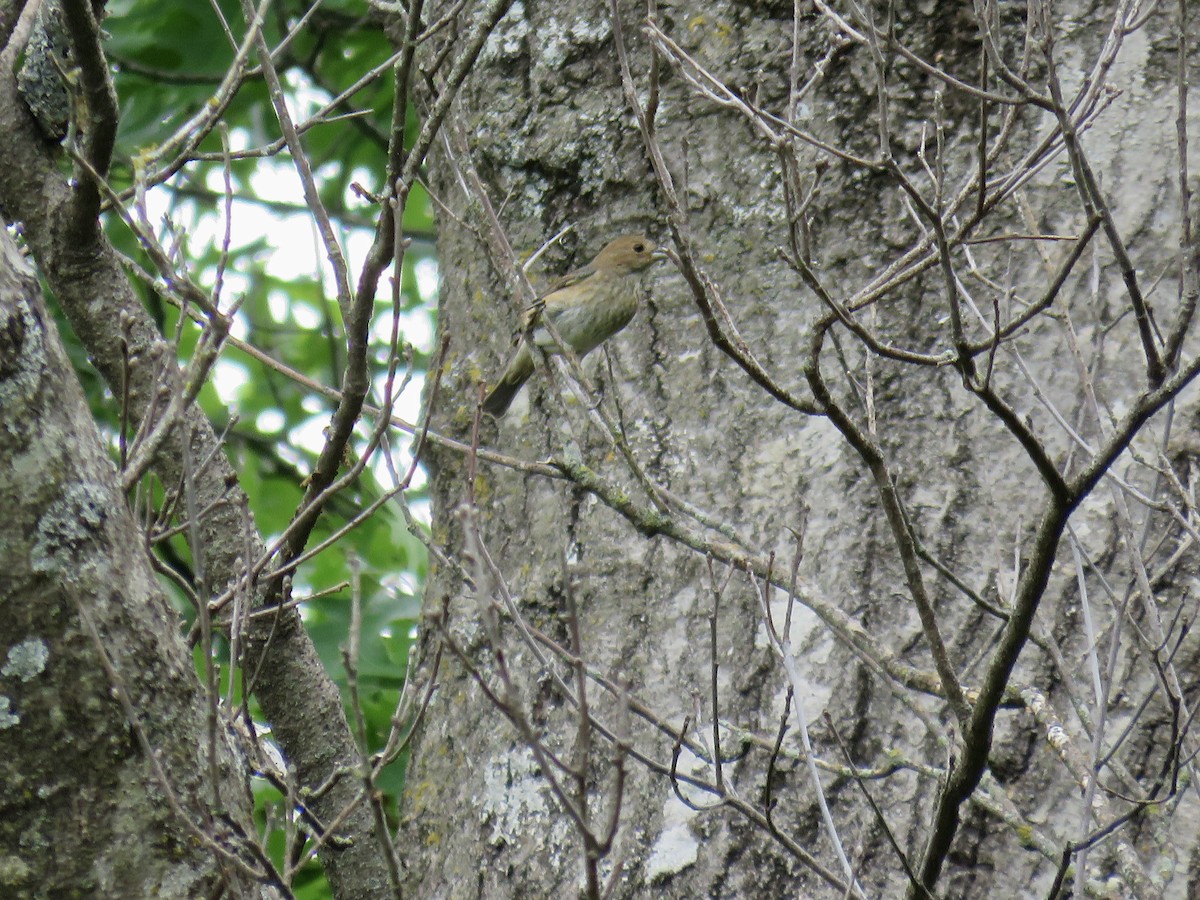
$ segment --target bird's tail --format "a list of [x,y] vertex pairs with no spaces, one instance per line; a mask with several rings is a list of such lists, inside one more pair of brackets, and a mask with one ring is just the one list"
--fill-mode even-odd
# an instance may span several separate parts
[[502,381],[490,390],[483,402],[483,410],[495,418],[501,418],[507,411],[523,382],[510,383]]
[[529,376],[529,373],[515,372],[510,369],[490,391],[484,400],[482,406],[483,410],[495,418],[500,418],[506,413],[516,395]]
[[510,361],[498,382],[487,395],[482,404],[483,410],[495,418],[500,418],[505,414],[516,394],[532,374],[534,370],[533,360],[528,346],[523,343]]

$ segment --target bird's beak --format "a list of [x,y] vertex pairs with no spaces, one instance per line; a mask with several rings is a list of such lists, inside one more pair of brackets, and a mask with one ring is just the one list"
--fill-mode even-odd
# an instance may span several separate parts
[[651,258],[653,262],[663,261],[669,259],[668,251],[664,248],[660,247],[652,251]]

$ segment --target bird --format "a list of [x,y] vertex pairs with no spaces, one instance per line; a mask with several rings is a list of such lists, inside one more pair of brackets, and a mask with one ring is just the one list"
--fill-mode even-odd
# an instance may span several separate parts
[[[545,326],[540,324],[541,317],[548,317],[564,344],[581,358],[624,328],[636,313],[642,293],[642,276],[652,264],[666,258],[666,253],[643,234],[627,234],[614,238],[585,266],[562,277],[523,314],[521,334],[531,336],[533,344],[551,353],[558,352],[558,346]],[[503,417],[518,392],[535,370],[529,338],[519,338],[520,344],[501,377],[483,401],[483,410],[496,418]]]

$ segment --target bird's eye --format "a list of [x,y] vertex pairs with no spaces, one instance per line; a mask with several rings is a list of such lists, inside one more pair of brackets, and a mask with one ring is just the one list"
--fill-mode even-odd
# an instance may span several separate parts
[[645,249],[645,245],[641,243],[636,243],[633,247],[635,253],[642,253]]

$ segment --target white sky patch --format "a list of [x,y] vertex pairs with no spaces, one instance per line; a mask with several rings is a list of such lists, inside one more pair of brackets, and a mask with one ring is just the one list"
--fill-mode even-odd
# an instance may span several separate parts
[[[401,341],[408,343],[421,352],[430,353],[433,348],[434,324],[427,308],[419,307],[400,314],[398,322],[399,326],[398,335]],[[372,325],[372,339],[385,346],[391,341],[393,318],[391,309],[382,309],[377,312]],[[379,362],[387,362],[385,356]]]
[[398,571],[382,575],[380,579],[381,586],[387,587],[401,593],[410,594],[415,594],[420,586],[411,573],[403,571]]
[[234,337],[244,341],[248,336],[249,332],[249,327],[245,314],[240,311],[233,317],[230,327],[230,334]]
[[423,258],[415,264],[415,274],[418,284],[418,288],[423,299],[429,301],[436,295],[440,275],[436,260],[429,258]]
[[[287,439],[291,446],[317,451],[324,445],[324,431],[329,423],[327,416],[314,416],[288,430]],[[307,466],[307,462],[301,464]]]
[[[398,416],[409,423],[416,423],[420,415],[421,391],[424,380],[413,377],[398,396],[394,396],[392,410],[394,416]],[[387,378],[385,373],[376,377],[374,384],[374,393],[376,402],[382,404],[384,398]],[[398,371],[393,384],[393,392],[401,386],[403,379],[402,369]]]
[[250,381],[249,373],[244,365],[226,357],[222,357],[213,365],[211,381],[218,396],[226,406],[236,404],[240,392]]
[[[414,517],[417,521],[427,525],[431,524],[432,520],[431,503],[426,500],[418,500],[410,503],[410,509]],[[422,472],[418,473],[418,477],[413,480],[415,485],[418,481],[423,485],[425,480]]]
[[290,304],[290,299],[285,292],[276,289],[268,292],[267,299],[267,304],[269,312],[273,320],[277,324],[281,324],[286,320]]
[[277,452],[280,458],[285,462],[300,470],[304,470],[308,464],[307,460],[289,444],[285,444],[277,448]]
[[311,394],[304,396],[301,400],[300,405],[302,410],[310,414],[316,414],[324,411],[326,401],[320,397]]
[[322,323],[320,315],[313,307],[305,303],[289,303],[291,315],[296,324],[305,329],[314,330],[320,327]]
[[282,413],[276,409],[265,409],[257,415],[254,423],[257,430],[265,434],[269,434],[281,431],[286,426],[286,419]]

